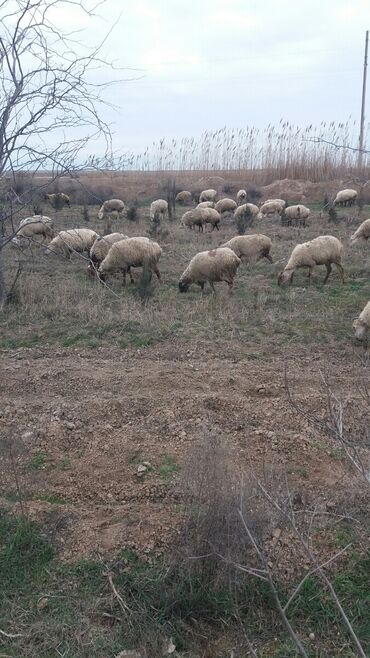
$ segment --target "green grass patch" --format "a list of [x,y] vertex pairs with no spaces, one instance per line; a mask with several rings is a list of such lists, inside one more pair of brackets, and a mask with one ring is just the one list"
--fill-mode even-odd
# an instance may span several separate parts
[[162,462],[158,468],[158,472],[165,481],[167,482],[171,481],[174,476],[179,470],[180,468],[173,456],[169,455],[165,455],[162,460]]
[[37,453],[27,462],[25,468],[29,471],[34,470],[38,470],[42,469],[45,465],[46,460],[47,458],[46,454],[42,453]]

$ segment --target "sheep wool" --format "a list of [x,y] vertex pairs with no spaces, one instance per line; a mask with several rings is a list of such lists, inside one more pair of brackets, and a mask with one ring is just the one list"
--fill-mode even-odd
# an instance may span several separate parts
[[236,218],[246,216],[253,216],[253,217],[257,216],[259,212],[259,207],[254,204],[250,203],[246,203],[237,207],[235,211],[234,216]]
[[293,222],[300,223],[305,226],[305,221],[310,215],[310,209],[305,206],[301,204],[296,205],[292,205],[287,208],[283,209],[283,218],[287,224],[292,224]]
[[98,235],[96,232],[90,229],[82,228],[61,231],[50,243],[47,249],[46,253],[53,253],[62,255],[70,259],[72,252],[82,253],[86,251],[89,252]]
[[122,240],[114,243],[109,250],[107,255],[101,263],[98,271],[101,279],[104,280],[107,274],[119,271],[123,273],[123,285],[125,285],[126,272],[130,274],[131,281],[133,281],[130,271],[130,267],[147,267],[150,271],[155,273],[160,281],[160,273],[158,269],[158,263],[162,253],[162,250],[159,244],[144,237],[135,237]]
[[334,205],[349,206],[353,205],[357,198],[358,194],[356,190],[350,189],[345,189],[338,192],[334,200]]
[[270,251],[272,247],[272,242],[270,238],[262,234],[254,234],[252,235],[243,235],[234,237],[222,245],[222,247],[227,247],[233,250],[236,255],[243,261],[248,262],[256,262],[262,258],[266,258],[272,264],[272,259],[270,255]]
[[247,200],[247,193],[245,189],[240,189],[237,193],[236,197],[237,201],[237,204],[240,205]]
[[341,264],[341,260],[343,247],[340,241],[333,236],[320,236],[308,242],[297,245],[293,250],[288,262],[283,271],[279,274],[278,279],[279,286],[292,281],[294,273],[297,268],[307,267],[309,270],[308,278],[310,279],[313,270],[316,265],[326,265],[327,273],[323,283],[325,284],[330,276],[332,263],[336,265],[343,284],[344,282],[344,270]]
[[123,213],[125,209],[125,205],[123,201],[119,199],[111,199],[104,202],[99,210],[98,215],[98,219],[103,219],[108,215],[115,212],[118,217]]
[[56,208],[60,205],[66,205],[70,208],[70,198],[67,194],[63,193],[56,193],[52,194],[45,194],[44,199],[50,203],[52,207]]
[[353,327],[355,330],[355,337],[359,340],[363,340],[366,336],[370,328],[370,300],[364,308],[357,319],[355,319],[353,323]]
[[192,196],[191,192],[187,191],[183,190],[185,191],[181,191],[176,195],[175,200],[175,202],[183,206],[192,204]]
[[217,195],[217,191],[213,189],[208,189],[203,191],[202,191],[199,197],[199,202],[209,201],[216,202]]
[[150,217],[151,221],[154,221],[165,217],[168,213],[168,202],[162,199],[159,199],[152,202],[150,208]]
[[223,281],[227,283],[229,288],[229,293],[232,294],[235,275],[240,264],[241,260],[236,255],[233,250],[226,247],[221,247],[208,251],[200,252],[194,256],[180,278],[179,283],[179,288],[180,292],[186,292],[191,284],[195,283],[199,285],[203,291],[205,283],[208,281],[214,293],[214,282],[219,282]]
[[40,215],[35,215],[24,219],[20,223],[16,235],[12,240],[12,244],[19,247],[28,244],[38,236],[42,236],[44,242],[48,238],[53,239],[55,234],[54,233],[52,220],[49,217]]
[[233,200],[229,198],[223,198],[217,202],[215,206],[215,210],[220,214],[228,212],[232,212],[233,213],[237,207],[237,203]]
[[118,232],[102,236],[98,236],[90,250],[90,259],[93,263],[100,264],[104,259],[108,253],[109,249],[114,243],[128,238],[128,236]]
[[355,232],[350,238],[352,242],[355,242],[360,239],[367,241],[370,237],[370,219],[368,219],[361,223],[361,224]]
[[204,201],[197,204],[196,208],[213,208],[215,207],[215,203],[212,201]]
[[283,207],[281,203],[276,201],[269,201],[261,205],[259,212],[260,212],[262,216],[268,216],[277,214],[279,215],[283,212]]

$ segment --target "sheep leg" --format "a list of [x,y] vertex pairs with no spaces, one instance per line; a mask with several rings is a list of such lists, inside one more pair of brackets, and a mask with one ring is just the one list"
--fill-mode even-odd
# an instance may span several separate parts
[[269,253],[270,252],[264,252],[262,255],[262,257],[265,257],[272,265],[273,261],[273,260]]
[[227,282],[228,288],[228,293],[231,297],[233,294],[233,287],[234,283],[233,281],[229,281]]
[[209,281],[210,285],[211,288],[213,293],[215,294],[216,290],[215,292],[215,289],[213,281]]
[[213,226],[219,231],[219,223],[217,223]]
[[126,285],[126,270],[123,270],[122,273],[123,278],[122,279],[122,286],[125,287]]
[[161,281],[161,276],[159,271],[157,267],[155,267],[154,269],[153,267],[154,272],[156,275],[159,281]]
[[308,273],[307,277],[309,281],[309,283],[311,283],[311,279],[312,271],[313,268],[309,267]]
[[129,275],[131,284],[133,284],[135,282],[132,274],[131,269],[132,268],[128,267],[127,272]]
[[325,285],[330,275],[332,268],[330,263],[327,263],[326,266],[327,273],[323,282],[323,285]]
[[341,264],[339,263],[335,263],[337,269],[339,273],[341,278],[342,284],[345,284],[345,275],[344,270]]
[[205,282],[201,282],[199,281],[197,282],[201,289],[202,293],[204,293],[204,290]]

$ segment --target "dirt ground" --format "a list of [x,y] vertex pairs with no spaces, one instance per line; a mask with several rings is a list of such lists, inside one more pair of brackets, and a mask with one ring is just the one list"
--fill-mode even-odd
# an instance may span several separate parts
[[[249,345],[235,340],[191,343],[173,337],[164,343],[139,349],[110,347],[66,349],[46,346],[1,351],[0,426],[2,435],[11,437],[19,481],[32,517],[45,521],[56,542],[61,559],[69,561],[82,557],[112,556],[121,548],[132,548],[143,554],[163,551],[173,538],[180,518],[177,482],[183,466],[200,438],[220,435],[233,452],[236,471],[242,473],[252,466],[258,474],[268,465],[286,469],[294,492],[303,505],[341,516],[355,512],[357,520],[366,515],[367,503],[361,483],[354,475],[337,445],[289,407],[284,384],[284,367],[286,362],[295,397],[308,411],[325,416],[325,404],[319,371],[329,368],[339,394],[345,398],[353,420],[360,414],[359,373],[365,367],[351,345],[338,351],[335,344],[322,346],[289,346],[284,350],[271,348],[269,354],[257,359]],[[16,507],[13,470],[5,450],[0,461],[2,506]],[[279,559],[283,571],[290,572],[289,552],[282,541]]]

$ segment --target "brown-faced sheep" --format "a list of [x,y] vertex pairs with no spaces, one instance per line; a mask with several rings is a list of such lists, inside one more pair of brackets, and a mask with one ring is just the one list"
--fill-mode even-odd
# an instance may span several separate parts
[[292,283],[294,273],[297,268],[308,267],[309,271],[308,277],[310,281],[313,269],[317,265],[325,265],[327,272],[323,283],[326,283],[330,275],[333,263],[335,264],[341,277],[342,283],[345,283],[344,272],[341,262],[343,247],[340,241],[336,238],[332,236],[320,236],[310,241],[297,245],[293,250],[288,262],[283,271],[278,275],[278,284],[281,285],[289,282]]
[[214,293],[214,282],[226,281],[229,289],[229,294],[232,294],[234,280],[236,273],[241,261],[232,250],[226,247],[222,247],[208,251],[200,252],[194,256],[180,278],[179,283],[179,288],[180,292],[186,292],[191,284],[195,283],[199,285],[203,292],[205,282],[209,282]]

